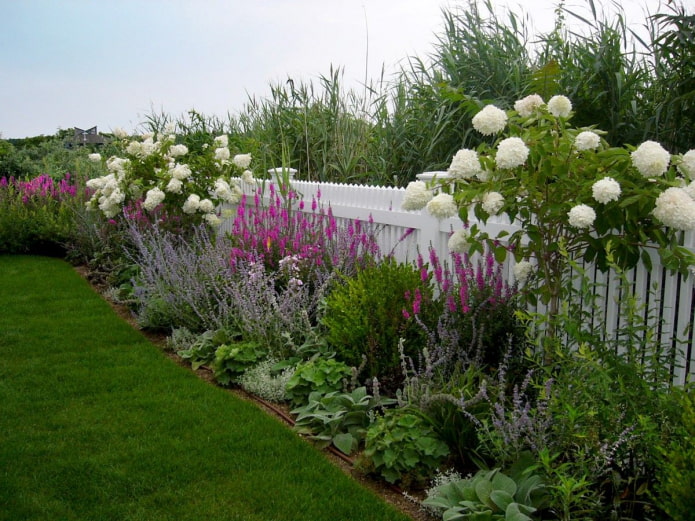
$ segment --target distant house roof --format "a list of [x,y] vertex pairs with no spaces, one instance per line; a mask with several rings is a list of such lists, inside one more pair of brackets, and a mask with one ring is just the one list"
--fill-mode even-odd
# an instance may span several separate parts
[[95,144],[99,145],[105,143],[105,138],[98,133],[96,125],[92,128],[85,130],[74,126],[74,133],[72,138],[70,141],[70,145],[78,145],[76,146],[91,144]]

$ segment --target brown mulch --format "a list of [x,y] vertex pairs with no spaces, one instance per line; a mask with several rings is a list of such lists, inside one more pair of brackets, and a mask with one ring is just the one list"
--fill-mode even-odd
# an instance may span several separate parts
[[[336,450],[325,450],[324,453],[329,461],[338,467],[347,475],[378,495],[415,521],[432,521],[436,519],[422,510],[414,500],[407,497],[398,487],[392,486],[382,480],[375,479],[355,469],[352,459],[346,457]],[[167,337],[166,333],[144,330],[139,327],[133,313],[124,305],[112,301],[105,297],[104,293],[108,288],[98,280],[93,278],[87,268],[83,266],[76,266],[75,271],[90,284],[94,291],[106,301],[118,316],[140,332],[152,343],[160,348],[165,355],[179,365],[188,369],[192,370],[189,364],[167,348]],[[239,388],[232,388],[227,390],[239,398],[255,404],[261,409],[289,427],[292,423],[289,413],[289,407],[281,404],[273,404],[263,401]],[[217,385],[211,370],[202,366],[195,374],[212,385]],[[417,497],[423,494],[412,493],[410,497]]]

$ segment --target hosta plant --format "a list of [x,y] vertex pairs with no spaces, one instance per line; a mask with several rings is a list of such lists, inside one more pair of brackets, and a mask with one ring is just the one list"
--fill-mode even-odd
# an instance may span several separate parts
[[347,364],[331,358],[327,359],[316,357],[298,364],[293,375],[288,382],[286,388],[287,393],[293,404],[298,405],[306,402],[307,397],[313,392],[324,394],[341,390],[344,386],[344,381],[349,380],[353,372]]
[[390,483],[400,483],[405,486],[419,486],[432,476],[437,468],[441,465],[449,454],[449,450],[445,443],[439,439],[434,430],[423,418],[415,413],[400,409],[389,409],[372,424],[367,433],[364,450],[360,464],[363,468],[380,475]]
[[544,484],[540,476],[527,470],[513,477],[503,473],[498,469],[481,470],[467,479],[451,481],[440,486],[429,493],[423,504],[441,513],[443,521],[457,521],[461,520],[472,521],[532,521],[532,515],[545,504]]
[[223,385],[229,385],[237,380],[237,378],[267,355],[267,350],[257,343],[253,341],[240,341],[232,343],[220,345],[216,350],[212,366],[216,380]]
[[320,448],[331,444],[346,455],[352,454],[364,440],[368,428],[374,415],[374,409],[392,404],[393,400],[373,396],[368,394],[366,387],[359,387],[348,393],[332,392],[324,395],[318,392],[312,392],[309,396],[307,404],[293,410],[292,414],[296,415],[295,431],[307,435],[317,443]]

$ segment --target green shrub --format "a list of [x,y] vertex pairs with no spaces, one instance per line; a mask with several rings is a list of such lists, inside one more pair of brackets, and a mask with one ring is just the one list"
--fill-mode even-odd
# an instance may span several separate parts
[[[239,340],[239,334],[235,331],[228,329],[208,330],[193,339],[190,338],[190,332],[185,328],[177,328],[172,333],[172,340],[171,345],[182,359],[189,360],[194,371],[204,365],[209,365],[213,363],[217,349],[222,345],[232,343]],[[181,337],[185,338],[183,342],[178,342]]]
[[353,366],[360,366],[366,356],[366,378],[378,377],[382,386],[389,390],[395,389],[403,378],[400,371],[399,339],[404,338],[405,354],[416,360],[421,347],[425,345],[424,332],[412,318],[405,318],[403,311],[408,304],[407,295],[417,290],[422,293],[423,299],[431,300],[431,293],[428,285],[422,282],[419,271],[412,265],[399,263],[391,258],[378,264],[364,269],[331,292],[327,298],[323,324],[327,329],[327,341],[336,352],[338,358]]
[[675,428],[675,435],[668,445],[664,447],[658,447],[661,456],[656,483],[656,504],[674,521],[686,521],[691,519],[695,510],[695,397],[691,391],[678,391],[680,404],[682,408],[682,423]]
[[359,465],[366,470],[379,474],[390,483],[400,483],[404,486],[418,486],[424,484],[444,461],[449,454],[446,444],[440,440],[430,425],[419,415],[404,409],[389,409],[370,426],[367,433],[364,451]]

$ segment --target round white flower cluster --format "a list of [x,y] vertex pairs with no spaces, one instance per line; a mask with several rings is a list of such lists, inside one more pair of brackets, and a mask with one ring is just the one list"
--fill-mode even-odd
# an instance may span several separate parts
[[175,164],[169,168],[169,173],[171,177],[180,181],[187,179],[192,176],[192,171],[187,164]]
[[533,94],[515,102],[514,106],[514,110],[518,112],[521,117],[529,117],[535,113],[544,103],[542,97],[537,94]]
[[227,148],[228,146],[228,135],[224,134],[214,138],[214,144],[216,147]]
[[119,139],[123,139],[127,137],[128,137],[128,133],[123,128],[119,127],[118,127],[112,130],[112,132],[115,137]]
[[472,118],[473,127],[479,132],[484,135],[493,135],[498,133],[505,128],[508,118],[506,113],[502,110],[493,105],[487,105]]
[[548,102],[547,106],[550,113],[556,117],[561,117],[565,118],[569,116],[572,109],[572,105],[570,100],[566,96],[560,95],[556,95],[551,98]]
[[169,181],[165,188],[165,191],[171,193],[178,194],[182,193],[183,187],[183,182],[173,176]]
[[570,225],[579,229],[586,229],[592,226],[596,218],[596,214],[592,207],[585,204],[579,204],[571,209],[568,213],[568,220]]
[[256,183],[256,179],[254,178],[253,173],[251,170],[246,170],[242,173],[241,178],[241,180],[246,183],[250,184],[254,184]]
[[683,186],[683,190],[694,200],[695,200],[695,181],[693,181]]
[[595,182],[592,186],[592,194],[594,199],[599,203],[606,204],[611,201],[617,201],[621,194],[621,186],[616,180],[610,177],[605,177],[602,179]]
[[221,166],[227,163],[231,155],[229,149],[225,147],[220,147],[215,149],[214,153],[215,155],[215,160],[219,162]]
[[401,208],[406,211],[415,211],[423,209],[433,197],[432,193],[424,182],[420,181],[413,181],[408,184],[406,188],[403,202]]
[[237,203],[243,195],[238,185],[234,184],[233,187],[226,181],[221,178],[216,180],[214,186],[214,196],[227,203]]
[[678,170],[685,176],[691,180],[695,180],[695,150],[690,150],[682,156],[678,165]]
[[497,166],[503,169],[510,169],[524,164],[529,154],[529,149],[520,137],[510,137],[503,140],[498,144],[497,151],[495,158]]
[[600,143],[600,136],[594,132],[590,131],[584,131],[575,136],[575,147],[577,151],[593,150],[599,147]]
[[513,268],[513,274],[515,279],[519,285],[525,285],[534,270],[534,266],[531,262],[523,260],[516,263]]
[[251,154],[238,154],[234,156],[232,161],[234,165],[242,169],[247,169],[250,165],[252,158]]
[[447,244],[450,252],[459,253],[463,254],[468,252],[471,246],[470,237],[470,232],[466,229],[461,229],[451,234]]
[[670,160],[670,154],[659,143],[652,141],[645,141],[634,151],[631,154],[632,163],[643,176],[648,178],[662,176],[668,168]]
[[93,162],[100,162],[101,160],[101,155],[98,153],[91,153],[88,155],[88,159]]
[[484,195],[482,201],[482,207],[485,212],[492,216],[497,215],[501,209],[504,205],[504,197],[498,192],[489,192]]
[[452,195],[447,193],[439,193],[428,202],[426,206],[427,210],[431,215],[440,220],[455,216],[458,211],[456,204]]
[[196,194],[190,194],[187,199],[184,203],[182,208],[184,213],[189,214],[194,214],[198,209],[200,205],[200,196]]
[[115,174],[112,173],[105,176],[88,180],[86,186],[95,191],[90,200],[86,203],[87,208],[91,208],[92,204],[96,201],[99,208],[107,218],[115,217],[120,211],[120,205],[125,199],[125,194],[119,186],[119,181]]
[[165,200],[165,194],[162,190],[156,187],[147,191],[145,199],[143,203],[143,207],[148,211],[152,211],[160,204]]
[[653,212],[654,217],[667,226],[674,229],[686,231],[695,229],[695,202],[686,190],[676,187],[671,187],[667,189],[657,198]]
[[173,145],[169,150],[169,156],[173,158],[178,157],[180,157],[187,154],[188,153],[188,149],[185,145],[181,144],[177,144],[179,145]]
[[449,175],[452,179],[468,179],[478,175],[482,171],[479,159],[476,151],[468,149],[460,149],[455,155],[447,171]]

